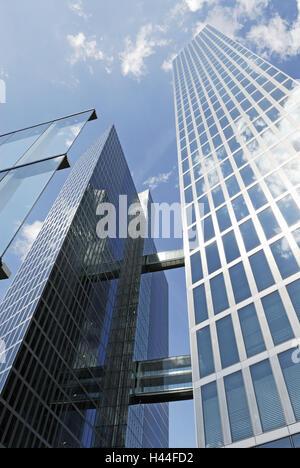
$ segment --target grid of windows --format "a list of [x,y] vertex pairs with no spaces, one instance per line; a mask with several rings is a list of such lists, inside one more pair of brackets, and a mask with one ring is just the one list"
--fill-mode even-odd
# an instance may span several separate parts
[[[166,354],[168,346],[168,326],[165,311],[166,285],[160,280],[159,299],[154,297],[158,287],[153,277],[144,279],[141,286],[141,270],[144,241],[140,239],[100,239],[97,235],[97,206],[103,202],[111,202],[117,209],[120,195],[128,195],[128,205],[139,200],[116,132],[113,126],[80,158],[48,215],[39,235],[0,305],[0,335],[7,347],[6,363],[0,366],[0,445],[11,448],[80,447],[100,447],[125,446],[126,438],[128,443],[143,444],[157,446],[157,437],[166,445],[168,437],[168,409],[166,404],[156,405],[147,412],[142,409],[135,419],[132,412],[128,420],[128,396],[130,391],[134,356],[148,356]],[[98,276],[104,265],[119,263],[120,273],[104,278]],[[163,342],[158,347],[157,336]]]
[[[186,205],[183,219],[191,203],[195,206],[199,238],[191,257],[191,277],[188,273],[188,293],[195,297],[189,310],[192,336],[196,332],[197,340],[192,341],[192,353],[198,357],[194,361],[194,384],[197,388],[207,384],[207,377],[203,378],[195,341],[201,348],[201,366],[206,367],[202,357],[209,353],[211,380],[218,378],[219,401],[224,401],[225,376],[242,361],[248,370],[244,385],[239,385],[240,403],[245,410],[245,400],[255,403],[250,405],[249,434],[239,429],[232,414],[230,399],[221,408],[224,446],[234,442],[271,430],[272,423],[267,421],[268,413],[260,416],[260,402],[265,398],[258,371],[250,370],[250,359],[260,363],[265,361],[267,351],[276,348],[271,364],[263,364],[269,373],[268,390],[278,405],[275,427],[293,424],[297,419],[291,415],[291,402],[277,356],[277,347],[284,346],[290,348],[295,337],[300,337],[299,311],[300,263],[299,247],[300,217],[300,88],[297,82],[241,45],[210,26],[206,26],[193,41],[182,50],[174,61],[173,67],[180,181],[183,201]],[[197,414],[199,446],[207,446],[202,414]],[[203,329],[211,341],[199,340]],[[195,272],[195,258],[201,267]],[[277,393],[279,387],[285,389]]]

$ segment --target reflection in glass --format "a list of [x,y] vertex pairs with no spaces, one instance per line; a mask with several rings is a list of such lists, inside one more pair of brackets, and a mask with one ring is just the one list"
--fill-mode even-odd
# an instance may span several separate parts
[[300,367],[299,363],[295,363],[293,356],[294,351],[298,350],[294,348],[283,353],[279,354],[278,358],[281,366],[287,388],[294,412],[297,421],[300,421],[300,401],[299,397],[300,391]]
[[251,251],[253,249],[259,245],[260,245],[260,242],[254,226],[253,222],[250,218],[249,220],[240,225],[240,229],[247,252]]
[[267,209],[258,214],[258,217],[260,222],[262,226],[267,239],[269,239],[278,234],[281,232],[281,227],[280,229],[279,225],[271,208],[267,208]]
[[289,226],[293,225],[294,224],[300,220],[300,211],[297,205],[291,195],[288,195],[278,202],[277,203],[280,210],[288,225]]
[[26,164],[59,155],[66,154],[77,137],[85,124],[91,116],[92,112],[90,111],[53,122],[50,126],[23,157],[19,163],[22,164]]
[[299,271],[299,267],[297,262],[286,238],[284,237],[271,245],[271,249],[279,270],[283,279],[285,279],[290,276],[298,272]]
[[278,428],[286,424],[281,405],[271,366],[268,359],[250,367],[253,382],[263,430],[265,432]]
[[212,348],[212,344],[210,331],[210,327],[208,326],[197,331],[198,356],[200,373],[201,378],[205,377],[215,372],[215,368]]
[[24,221],[64,158],[62,157],[57,158],[21,168],[11,170],[0,182],[0,224],[1,228],[0,247],[0,256],[2,256],[8,247]]
[[265,313],[271,333],[273,340],[275,345],[278,345],[291,339],[295,337],[289,321],[281,297],[277,291],[273,293],[262,298],[262,302]]
[[231,314],[220,320],[216,324],[220,351],[220,355],[222,364],[222,368],[226,368],[238,362],[239,360],[239,356],[233,327]]
[[228,298],[223,274],[222,273],[214,277],[210,282],[212,299],[213,301],[214,310],[214,314],[216,315],[227,309],[229,306]]
[[228,410],[232,437],[232,441],[234,442],[252,437],[253,433],[249,410],[247,398],[243,379],[242,372],[239,371],[224,378],[225,387]]
[[264,351],[266,349],[260,325],[254,304],[251,304],[239,310],[238,313],[245,345],[248,359],[249,358]]
[[223,441],[222,428],[219,405],[217,389],[216,381],[202,387],[201,392],[202,396],[203,416],[204,420],[205,440],[206,448],[217,448],[223,446]]
[[[10,169],[15,165],[26,152],[37,140],[49,126],[51,124],[45,124],[11,134],[8,138],[3,136],[4,140],[0,145],[0,170]],[[54,154],[51,156],[55,156],[58,154]]]

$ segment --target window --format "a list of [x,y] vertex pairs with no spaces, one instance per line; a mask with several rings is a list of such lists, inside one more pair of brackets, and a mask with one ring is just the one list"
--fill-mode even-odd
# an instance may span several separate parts
[[285,381],[291,401],[296,419],[298,421],[300,421],[300,367],[299,363],[295,363],[295,359],[293,357],[293,353],[296,352],[298,358],[299,355],[298,348],[294,348],[287,351],[283,353],[279,354],[278,358],[281,366]]
[[249,358],[262,352],[266,350],[264,341],[256,311],[254,304],[251,304],[239,310],[238,313],[245,345],[248,359]]
[[239,303],[251,296],[251,293],[246,275],[244,267],[242,261],[235,266],[231,267],[229,271],[232,285],[236,303]]
[[184,186],[187,187],[191,184],[191,177],[189,172],[185,174],[184,177]]
[[287,189],[286,188],[278,172],[276,172],[265,178],[265,181],[274,199],[285,193]]
[[204,284],[203,284],[193,290],[194,307],[195,313],[195,320],[196,324],[198,324],[203,322],[208,319],[207,301],[206,300],[205,288]]
[[294,224],[300,220],[300,211],[293,198],[289,195],[288,195],[278,202],[277,203],[280,210],[288,225],[289,226],[293,225]]
[[299,268],[298,264],[291,250],[288,242],[286,238],[283,238],[271,245],[271,249],[279,270],[282,277],[284,279],[298,272]]
[[274,284],[274,279],[272,274],[264,252],[265,251],[261,250],[249,258],[252,270],[259,293],[260,292]]
[[200,377],[202,378],[211,374],[215,372],[215,368],[214,363],[212,347],[210,330],[210,326],[204,328],[197,331],[198,356],[199,362],[200,373]]
[[242,373],[240,371],[224,378],[225,387],[227,403],[232,437],[232,441],[236,442],[253,436],[253,433],[248,404]]
[[198,200],[198,204],[200,212],[200,216],[201,218],[210,212],[210,207],[208,199],[208,198],[206,195],[204,196]]
[[186,210],[187,224],[188,226],[194,224],[196,221],[195,207],[193,203],[192,205],[188,206]]
[[223,275],[222,273],[214,277],[210,282],[212,299],[213,301],[214,310],[214,314],[216,315],[229,308],[229,304]]
[[244,166],[247,161],[247,158],[243,150],[241,149],[233,155],[233,156],[238,167]]
[[192,187],[191,187],[186,190],[185,191],[185,203],[188,204],[192,202],[193,200],[193,194]]
[[255,175],[250,165],[249,165],[240,171],[241,176],[246,187],[247,187],[253,183],[256,179]]
[[190,251],[194,250],[199,247],[199,242],[197,229],[196,225],[194,226],[188,230],[188,234],[189,246]]
[[207,190],[207,189],[204,177],[196,183],[196,189],[197,195],[198,197],[204,194]]
[[232,177],[226,180],[226,184],[228,192],[230,197],[232,197],[239,193],[241,190],[235,176],[232,176]]
[[221,165],[221,169],[224,177],[225,178],[232,174],[233,173],[233,169],[231,163],[229,159],[228,159]]
[[216,242],[213,243],[206,247],[206,254],[208,269],[209,274],[210,274],[217,270],[221,268],[221,264],[219,254],[218,247]]
[[219,186],[212,190],[212,194],[214,202],[214,204],[216,208],[222,204],[225,200],[223,192],[221,186]]
[[232,204],[235,214],[237,221],[239,221],[243,219],[245,217],[249,215],[249,212],[246,204],[244,199],[242,195],[241,195],[233,200],[232,199]]
[[218,221],[220,231],[222,232],[228,229],[228,228],[232,226],[230,216],[226,205],[223,206],[223,207],[219,209],[216,213]]
[[287,288],[288,293],[293,304],[293,306],[295,310],[298,317],[300,323],[300,280],[298,280],[288,285]]
[[182,171],[185,172],[189,169],[189,162],[187,158],[182,164]]
[[223,368],[226,368],[240,361],[233,327],[231,315],[230,315],[216,322],[220,352],[222,365]]
[[203,386],[201,390],[202,398],[203,416],[204,420],[204,425],[206,448],[216,448],[221,447],[225,444],[223,442],[222,429],[218,397],[216,381],[209,384],[204,386]]
[[258,406],[262,425],[264,433],[278,428],[286,424],[281,405],[277,389],[269,360],[265,360],[251,367],[250,368]]
[[258,214],[258,217],[263,229],[267,239],[269,239],[278,234],[282,231],[281,230],[271,208],[267,208],[267,209]]
[[191,264],[192,278],[192,282],[193,284],[203,279],[203,273],[201,257],[199,251],[191,256]]
[[222,237],[227,262],[229,263],[236,259],[236,258],[240,257],[240,253],[236,240],[234,231],[231,231]]
[[291,339],[294,338],[294,335],[283,304],[280,296],[277,291],[273,293],[262,298],[262,303],[268,323],[273,340],[274,344],[278,345]]
[[259,184],[255,185],[255,186],[248,190],[249,195],[253,205],[254,209],[257,210],[268,202]]
[[210,216],[206,218],[205,218],[203,222],[204,222],[204,241],[206,242],[215,237],[215,233],[213,224],[212,217]]
[[254,226],[253,222],[250,218],[249,220],[240,225],[240,229],[247,252],[248,252],[260,245],[260,242]]

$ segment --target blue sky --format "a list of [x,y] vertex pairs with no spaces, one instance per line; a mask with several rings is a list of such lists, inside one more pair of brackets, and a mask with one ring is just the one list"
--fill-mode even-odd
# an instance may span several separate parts
[[[89,123],[69,155],[72,165],[80,155],[111,123],[115,124],[138,190],[142,191],[150,185],[154,201],[167,202],[179,201],[173,98],[170,67],[173,56],[208,22],[253,50],[296,78],[300,78],[300,0],[70,0],[9,0],[0,0],[1,13],[0,22],[0,79],[5,80],[7,91],[7,104],[0,104],[0,134],[34,124],[95,107],[100,120]],[[14,274],[69,172],[58,173],[28,220],[27,224],[4,259]],[[183,271],[168,273],[170,285],[170,355],[189,353],[188,330]],[[171,404],[171,447],[191,447],[195,445],[192,403]],[[158,247],[163,249],[180,247],[180,240],[163,241],[158,241]],[[0,287],[1,299],[10,282],[1,282]]]

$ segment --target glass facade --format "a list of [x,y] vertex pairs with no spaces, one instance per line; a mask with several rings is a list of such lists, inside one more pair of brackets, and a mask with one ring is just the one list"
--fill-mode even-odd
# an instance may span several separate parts
[[[174,91],[181,196],[183,207],[184,239],[186,261],[190,330],[198,446],[203,447],[228,446],[255,447],[296,433],[300,398],[297,386],[300,363],[292,358],[296,339],[300,339],[300,255],[299,251],[300,203],[300,86],[296,81],[240,44],[208,25],[178,54],[173,63]],[[198,230],[198,245],[191,253],[188,244],[188,231],[192,228]],[[195,210],[194,220],[187,216],[192,203]]]
[[[92,447],[156,446],[159,442],[168,445],[168,404],[128,409],[135,359],[168,356],[168,309],[167,284],[163,273],[142,276],[142,256],[147,246],[142,238],[113,238],[100,239],[97,235],[97,206],[103,202],[110,202],[119,210],[119,195],[128,195],[128,205],[139,200],[115,128],[112,127],[80,158],[48,215],[38,237],[16,276],[0,306],[0,338],[6,345],[6,363],[0,365],[0,445],[11,448]],[[119,265],[114,277],[115,269],[104,276],[103,264]]]
[[8,134],[0,136],[0,224],[1,228],[0,245],[0,261],[17,233],[54,174],[58,169],[69,166],[65,159],[70,148],[87,122],[97,117],[94,109],[84,112]]

